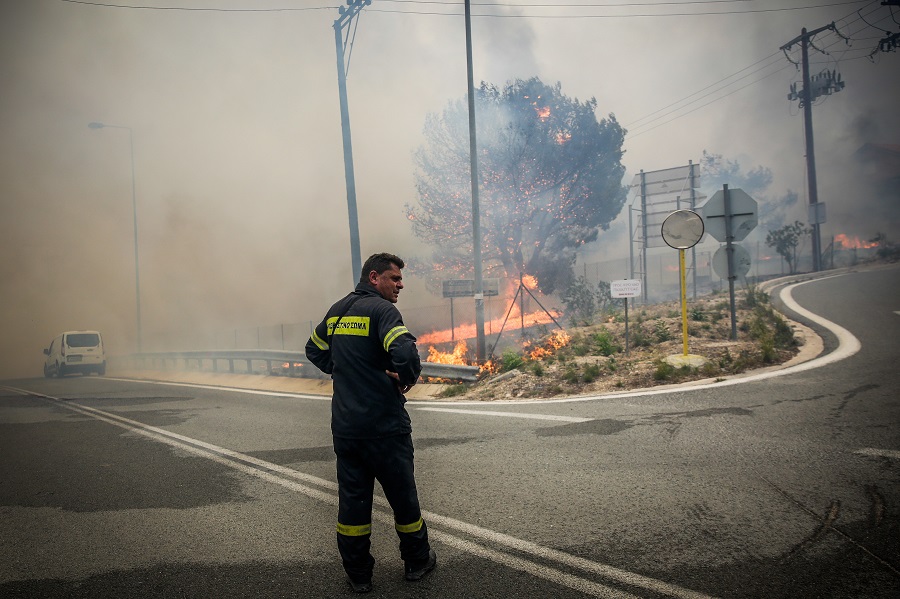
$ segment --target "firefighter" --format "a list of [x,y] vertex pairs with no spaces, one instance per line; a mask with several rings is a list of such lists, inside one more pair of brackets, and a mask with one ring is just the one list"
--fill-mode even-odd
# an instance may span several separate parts
[[310,361],[333,379],[332,417],[331,421],[339,490],[337,545],[352,589],[359,593],[372,591],[372,574],[375,561],[370,552],[371,522],[374,482],[378,480],[393,511],[401,556],[405,564],[405,578],[409,581],[419,580],[436,567],[436,556],[429,543],[426,525],[422,517],[415,482],[411,421],[404,407],[406,393],[416,382],[422,369],[414,337],[407,329],[395,304],[402,286],[403,260],[393,254],[381,253],[370,256],[362,267],[360,279],[354,291],[334,304],[313,332],[306,345],[306,354]]

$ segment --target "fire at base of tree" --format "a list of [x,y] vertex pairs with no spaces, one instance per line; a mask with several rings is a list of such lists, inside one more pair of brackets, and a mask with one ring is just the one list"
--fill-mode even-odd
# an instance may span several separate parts
[[591,323],[553,331],[548,331],[536,341],[525,343],[518,350],[508,349],[495,359],[496,367],[475,384],[449,385],[441,397],[474,400],[523,399],[605,393],[701,379],[714,379],[785,362],[795,356],[802,342],[795,332],[801,326],[789,322],[771,306],[768,295],[752,286],[738,292],[736,311],[738,340],[731,340],[730,306],[727,293],[719,292],[689,303],[688,329],[690,353],[704,356],[708,361],[701,367],[675,367],[665,361],[666,357],[682,353],[682,323],[680,303],[674,302],[636,308],[629,313],[629,334],[626,342],[624,311],[613,307],[594,313]]

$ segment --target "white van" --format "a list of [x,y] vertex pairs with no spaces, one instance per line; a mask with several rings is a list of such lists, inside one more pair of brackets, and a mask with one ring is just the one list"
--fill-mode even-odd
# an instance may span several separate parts
[[44,376],[48,378],[54,376],[61,377],[67,374],[77,372],[88,374],[95,372],[100,375],[105,375],[106,367],[106,358],[101,335],[96,331],[70,331],[57,336],[51,343],[50,347],[42,350],[46,357],[44,368]]

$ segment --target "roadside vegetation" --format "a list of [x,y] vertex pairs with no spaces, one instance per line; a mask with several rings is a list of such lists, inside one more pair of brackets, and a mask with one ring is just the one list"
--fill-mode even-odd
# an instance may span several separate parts
[[682,320],[680,302],[629,308],[628,337],[625,333],[625,314],[620,302],[596,301],[580,291],[571,295],[585,304],[576,308],[569,306],[570,326],[563,330],[540,327],[532,331],[533,338],[518,349],[507,349],[495,358],[491,371],[474,384],[449,385],[440,397],[482,400],[549,397],[619,391],[701,379],[717,379],[785,362],[797,353],[799,345],[792,325],[773,308],[768,295],[754,286],[736,292],[736,340],[731,339],[730,303],[727,292],[718,292],[688,303],[688,349],[690,354],[702,356],[706,361],[700,366],[676,366],[667,361],[668,357],[683,354]]

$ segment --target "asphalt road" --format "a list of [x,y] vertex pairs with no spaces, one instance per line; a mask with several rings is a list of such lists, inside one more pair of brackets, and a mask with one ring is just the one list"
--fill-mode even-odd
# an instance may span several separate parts
[[[561,401],[501,403],[411,402],[420,496],[439,561],[438,570],[419,584],[404,582],[389,510],[381,500],[374,518],[375,597],[505,598],[510,597],[896,597],[900,595],[900,422],[898,344],[900,330],[900,269],[893,267],[843,274],[791,286],[780,301],[824,336],[825,355],[791,369],[700,386]],[[82,598],[179,597],[349,597],[335,546],[336,489],[327,399],[138,382],[94,377],[4,380],[0,389],[0,597]]]

